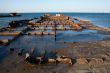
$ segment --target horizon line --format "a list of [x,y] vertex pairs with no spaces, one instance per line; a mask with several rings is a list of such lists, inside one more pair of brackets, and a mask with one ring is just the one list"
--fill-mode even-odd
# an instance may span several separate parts
[[14,12],[15,11],[11,12],[0,12],[1,13],[110,13],[110,12],[62,12],[64,11],[60,12],[55,12],[57,11],[53,12],[16,12],[18,11]]

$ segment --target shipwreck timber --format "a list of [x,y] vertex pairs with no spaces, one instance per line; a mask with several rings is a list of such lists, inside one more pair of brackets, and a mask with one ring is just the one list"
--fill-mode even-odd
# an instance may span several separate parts
[[[61,14],[52,15],[48,14],[44,14],[44,15],[38,18],[29,19],[23,20],[12,21],[10,22],[8,27],[1,28],[0,31],[0,36],[12,36],[16,37],[11,41],[15,40],[22,35],[55,35],[55,40],[56,38],[56,34],[57,30],[64,31],[64,30],[68,30],[81,31],[85,29],[92,30],[97,30],[95,31],[106,33],[104,32],[110,33],[110,28],[101,27],[94,25],[89,21],[85,20],[82,20],[78,18],[72,18],[68,16],[65,16]],[[51,32],[46,31],[48,30],[51,30]],[[19,29],[21,30],[18,30]]]
[[65,16],[61,14],[57,14],[54,16],[49,14],[45,14],[45,15],[40,17],[40,18],[33,20],[29,21],[28,26],[36,30],[43,30],[41,29],[46,30],[72,30],[79,31],[84,29],[93,30],[99,31],[110,32],[110,29],[108,28],[96,26],[90,22],[86,20],[82,20],[78,18],[71,18],[67,16]]
[[[44,15],[38,18],[35,18],[26,20],[12,21],[9,23],[9,27],[3,28],[0,29],[0,35],[3,36],[16,36],[20,34],[19,30],[18,32],[5,32],[8,31],[13,30],[13,28],[15,29],[19,27],[24,27],[22,26],[28,27],[32,30],[39,30],[38,31],[34,32],[27,32],[23,34],[32,35],[43,35],[41,34],[46,35],[50,35],[48,34],[53,35],[55,35],[57,30],[71,30],[80,31],[84,29],[93,30],[106,32],[110,32],[110,29],[108,28],[103,27],[99,27],[94,25],[90,22],[86,20],[82,20],[78,18],[73,18],[66,16],[65,16],[61,14],[57,14],[54,16],[55,15],[45,14]],[[52,30],[52,32],[46,32],[45,30]],[[39,31],[40,30],[42,30],[44,31]]]

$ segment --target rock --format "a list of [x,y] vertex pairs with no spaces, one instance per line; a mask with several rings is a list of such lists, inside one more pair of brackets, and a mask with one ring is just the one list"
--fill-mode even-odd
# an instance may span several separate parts
[[26,33],[29,35],[31,35],[31,33]]
[[5,45],[10,41],[7,39],[5,40],[0,40],[0,45]]
[[30,52],[31,56],[35,50],[35,48],[31,48]]
[[22,55],[24,51],[24,49],[20,49],[18,53],[19,56],[23,56]]
[[10,48],[10,54],[13,54],[14,50],[14,48]]
[[10,51],[14,51],[14,48],[10,48]]
[[88,63],[92,60],[89,58],[86,59]]
[[103,62],[104,61],[110,60],[110,57],[107,55],[101,55],[98,57],[102,58]]
[[80,58],[76,60],[77,62],[77,64],[87,64],[89,62],[85,59],[87,58]]
[[108,70],[107,69],[103,67],[99,67],[101,68],[95,68],[91,69],[93,70],[93,73],[110,73],[106,71]]
[[103,64],[103,59],[99,58],[92,58],[90,62],[89,61],[89,65],[94,66],[98,65]]

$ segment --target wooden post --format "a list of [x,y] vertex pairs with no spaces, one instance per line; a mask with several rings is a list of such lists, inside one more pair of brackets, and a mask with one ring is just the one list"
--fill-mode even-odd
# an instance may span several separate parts
[[54,21],[54,28],[55,38],[55,42],[56,40],[56,21]]

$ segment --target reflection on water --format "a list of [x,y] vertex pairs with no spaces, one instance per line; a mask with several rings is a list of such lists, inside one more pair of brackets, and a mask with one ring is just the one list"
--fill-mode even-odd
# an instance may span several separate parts
[[22,36],[15,41],[11,43],[9,47],[23,48],[28,49],[32,48],[43,49],[41,48],[50,49],[56,49],[58,47],[59,48],[63,48],[62,44],[63,44],[65,43],[60,43],[60,44],[57,42],[55,42],[54,36],[47,36],[49,35],[45,36],[32,36],[24,35],[26,36]]
[[103,40],[104,36],[103,34],[98,34],[97,31],[93,30],[84,30],[79,32],[75,31],[58,31],[57,34],[57,41],[61,41],[59,40],[66,42],[81,42],[94,41],[98,41]]

